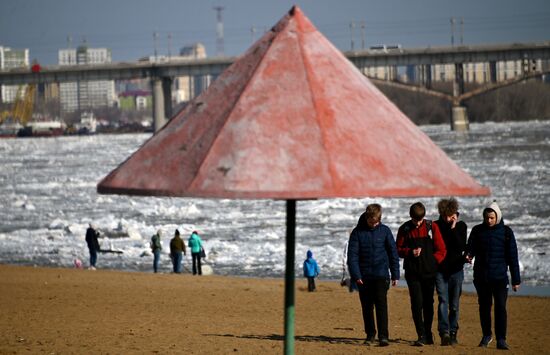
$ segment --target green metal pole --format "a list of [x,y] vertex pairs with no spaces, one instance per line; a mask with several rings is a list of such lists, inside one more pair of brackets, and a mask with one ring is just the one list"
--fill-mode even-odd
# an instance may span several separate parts
[[296,200],[287,200],[286,207],[286,262],[285,285],[285,330],[284,351],[285,355],[294,355],[295,327],[295,237],[296,215]]

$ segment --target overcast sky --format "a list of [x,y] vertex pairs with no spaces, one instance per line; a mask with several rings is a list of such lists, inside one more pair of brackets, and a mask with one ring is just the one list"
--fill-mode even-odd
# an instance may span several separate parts
[[[460,19],[463,18],[464,44],[483,44],[550,41],[550,0],[340,0],[336,1],[322,0],[287,1],[283,0],[68,0],[0,0],[0,46],[30,49],[30,59],[36,59],[43,64],[57,64],[57,50],[69,47],[68,36],[72,41],[71,47],[76,47],[85,39],[90,47],[107,47],[112,49],[113,61],[134,61],[141,57],[153,55],[155,48],[154,33],[157,33],[156,47],[158,54],[178,53],[181,47],[197,42],[204,43],[208,56],[216,56],[216,13],[213,6],[223,6],[225,54],[229,56],[240,55],[265,31],[273,25],[296,3],[320,31],[341,50],[350,50],[353,37],[355,49],[361,49],[364,35],[366,47],[377,44],[400,44],[405,48],[447,45],[451,43],[451,17],[456,18],[455,43],[460,42]],[[355,25],[352,36],[349,25],[352,21]],[[364,20],[364,32],[361,25]]]

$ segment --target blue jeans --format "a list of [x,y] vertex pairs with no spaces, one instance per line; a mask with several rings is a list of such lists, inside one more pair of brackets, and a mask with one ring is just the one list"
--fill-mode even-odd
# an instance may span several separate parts
[[438,311],[438,331],[440,335],[447,333],[456,333],[459,328],[458,320],[459,318],[459,300],[461,295],[464,273],[463,270],[455,273],[447,276],[438,272],[436,275],[436,288],[439,300]]
[[183,260],[182,254],[183,256],[182,252],[174,252],[176,253],[172,253],[172,255],[173,269],[174,273],[181,273],[182,271],[182,258]]
[[154,257],[153,266],[155,274],[156,272],[157,274],[159,264],[161,251],[160,249],[156,249],[153,253]]
[[90,265],[91,267],[95,267],[96,266],[97,256],[97,251],[93,249],[89,249],[90,255]]

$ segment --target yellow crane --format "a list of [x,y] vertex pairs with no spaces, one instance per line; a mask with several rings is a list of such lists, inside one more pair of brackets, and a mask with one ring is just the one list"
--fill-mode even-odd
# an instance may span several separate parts
[[22,125],[25,126],[32,116],[36,86],[35,84],[30,84],[25,87],[21,85],[18,90],[12,111],[12,119],[18,122]]

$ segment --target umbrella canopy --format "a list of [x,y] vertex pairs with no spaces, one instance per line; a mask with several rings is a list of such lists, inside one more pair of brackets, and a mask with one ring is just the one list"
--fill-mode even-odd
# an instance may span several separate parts
[[138,195],[240,198],[310,199],[315,198],[379,196],[487,195],[490,191],[480,185],[457,165],[390,101],[312,25],[299,8],[295,7],[225,71],[209,88],[175,116],[137,151],[98,184],[98,192]]

